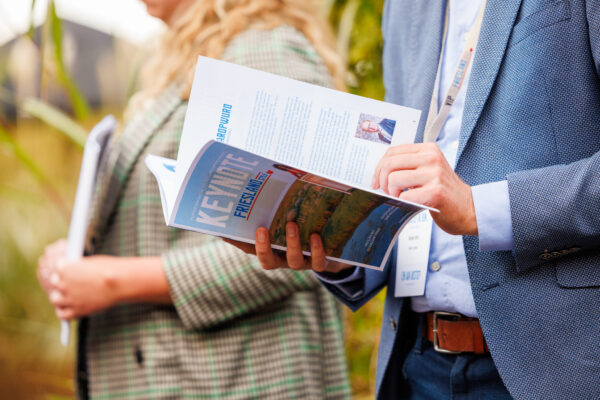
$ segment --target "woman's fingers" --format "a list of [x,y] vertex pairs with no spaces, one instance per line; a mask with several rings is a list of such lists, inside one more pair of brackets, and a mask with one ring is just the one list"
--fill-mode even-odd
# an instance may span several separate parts
[[247,254],[250,254],[254,255],[256,254],[255,245],[248,243],[238,241],[226,238],[222,238],[222,240],[238,248]]
[[55,310],[57,317],[62,320],[69,320],[75,318],[76,316],[74,309],[71,307],[60,307]]
[[336,262],[327,262],[325,250],[321,237],[318,233],[313,233],[310,238],[311,257],[307,259],[303,254],[299,231],[297,224],[293,222],[288,222],[286,226],[286,242],[285,261],[280,257],[275,254],[271,248],[267,228],[258,228],[256,234],[256,254],[262,267],[268,270],[278,268],[290,268],[296,270],[307,270],[311,269],[317,272],[337,272],[353,266]]
[[297,270],[307,269],[306,264],[302,250],[299,234],[299,230],[297,224],[293,222],[288,222],[286,226],[286,245],[287,249],[286,256],[288,266],[292,269]]
[[318,272],[322,272],[326,270],[327,262],[325,257],[325,253],[320,235],[316,233],[313,233],[310,238],[311,250],[311,263],[312,269]]
[[65,239],[61,239],[57,241],[46,247],[45,251],[45,255],[47,255],[51,258],[55,258],[64,257],[66,254],[66,250],[67,242]]
[[64,294],[58,290],[52,290],[49,294],[49,299],[51,303],[55,308],[66,307],[71,305],[70,303]]
[[48,281],[50,273],[50,271],[47,265],[47,261],[45,256],[40,256],[38,260],[37,276],[41,287],[46,291],[48,291],[49,282]]
[[256,255],[260,263],[263,268],[268,270],[278,268],[281,263],[280,257],[275,256],[271,248],[270,244],[269,235],[269,231],[263,227],[259,227],[256,231],[256,241],[255,245],[256,251]]

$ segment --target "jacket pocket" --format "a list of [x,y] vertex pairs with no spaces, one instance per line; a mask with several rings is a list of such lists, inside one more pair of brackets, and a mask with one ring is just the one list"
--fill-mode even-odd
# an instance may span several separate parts
[[574,256],[567,257],[556,261],[556,279],[559,286],[565,288],[581,288],[600,287],[600,255],[597,251],[590,253],[585,253]]
[[511,37],[509,46],[514,46],[536,32],[560,22],[570,19],[570,12],[569,3],[565,0],[553,2],[547,6],[524,17],[514,26]]

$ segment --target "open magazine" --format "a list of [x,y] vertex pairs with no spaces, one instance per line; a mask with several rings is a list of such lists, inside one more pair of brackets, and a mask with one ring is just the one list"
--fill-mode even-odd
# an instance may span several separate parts
[[308,237],[315,232],[321,235],[328,259],[376,269],[382,269],[402,228],[414,215],[428,207],[397,199],[369,188],[377,163],[390,145],[413,142],[420,114],[417,110],[361,97],[208,58],[200,57],[197,65],[177,160],[148,155],[145,162],[158,181],[167,225],[251,243],[255,242],[255,229],[261,226],[269,228],[273,248],[285,250],[285,226],[288,221],[297,221],[305,254],[309,255]]

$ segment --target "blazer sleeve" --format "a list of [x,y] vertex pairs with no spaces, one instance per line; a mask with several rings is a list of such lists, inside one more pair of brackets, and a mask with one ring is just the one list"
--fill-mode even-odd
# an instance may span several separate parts
[[162,261],[169,285],[175,308],[186,330],[207,329],[284,300],[296,292],[313,290],[318,284],[313,276],[305,271],[282,270],[264,271],[254,256],[249,255],[217,238],[208,238],[204,244],[187,247],[184,242],[195,239],[199,234],[194,232],[184,232],[176,245],[182,245],[181,249],[176,247],[162,254]]
[[[319,284],[316,278],[308,271],[279,270],[264,271],[255,257],[247,254],[217,238],[186,231],[178,231],[170,249],[161,256],[176,311],[187,329],[206,329],[225,323],[242,315],[255,312],[262,308],[282,302],[297,292],[314,290]],[[222,59],[247,66],[325,86],[331,86],[332,82],[327,69],[305,37],[293,28],[283,26],[270,30],[251,30],[244,32],[233,39],[225,50]]]
[[328,276],[326,280],[320,279],[321,283],[335,296],[345,305],[353,311],[357,311],[366,303],[380,292],[383,287],[387,285],[390,269],[394,267],[394,263],[391,261],[392,257],[390,257],[384,271],[380,271],[359,267],[353,273],[356,277],[352,282],[344,283],[335,283],[335,274]]
[[[581,251],[600,252],[600,151],[588,158],[566,165],[559,165],[514,173],[507,177],[508,182],[514,243],[513,253],[519,273],[564,257],[577,257]],[[594,61],[596,72],[600,78],[600,0],[588,0],[586,4],[586,14],[588,25],[591,51]]]
[[514,254],[518,271],[521,272],[561,257],[571,256],[584,250],[599,251],[600,245],[600,151],[591,157],[566,165],[561,165],[513,173],[508,176],[508,181],[514,242]]

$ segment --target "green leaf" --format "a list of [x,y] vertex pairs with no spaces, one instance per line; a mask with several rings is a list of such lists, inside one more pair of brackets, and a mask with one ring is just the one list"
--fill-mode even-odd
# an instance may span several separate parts
[[71,103],[75,117],[79,120],[86,119],[90,112],[90,108],[87,101],[66,68],[63,56],[63,35],[62,22],[56,12],[54,1],[49,2],[48,19],[51,26],[51,35],[54,48],[55,63],[59,81],[63,86]]
[[75,121],[67,115],[55,107],[41,100],[33,98],[26,98],[21,105],[21,109],[30,115],[55,128],[62,133],[75,144],[83,150],[87,136],[87,131]]
[[14,139],[10,133],[5,130],[1,125],[0,127],[0,143],[4,145],[8,150],[33,177],[40,183],[44,182],[47,180],[42,171],[27,153]]
[[35,38],[35,33],[34,14],[34,10],[36,2],[36,0],[32,0],[31,4],[30,15],[30,21],[29,28],[25,35],[31,39],[33,41]]

